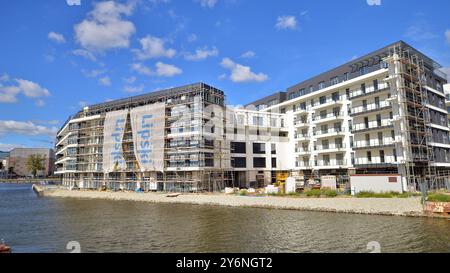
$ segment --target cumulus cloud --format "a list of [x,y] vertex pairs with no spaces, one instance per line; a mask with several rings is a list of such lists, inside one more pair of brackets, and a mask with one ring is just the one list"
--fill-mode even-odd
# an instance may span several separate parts
[[159,63],[156,63],[156,74],[161,77],[172,77],[177,75],[182,74],[183,71],[179,68],[173,65],[167,64],[161,62],[157,62]]
[[57,43],[65,43],[65,39],[63,35],[55,32],[49,32],[48,35],[48,39],[49,39]]
[[241,58],[252,58],[256,56],[256,53],[252,51],[246,51],[248,52],[244,52],[241,56]]
[[87,18],[80,23],[74,26],[76,41],[84,48],[88,50],[100,52],[112,49],[123,48],[129,48],[130,38],[135,32],[135,27],[133,23],[122,18],[124,16],[131,16],[135,6],[134,2],[130,2],[127,4],[122,4],[111,1],[102,2],[96,3],[93,10],[88,14]]
[[79,6],[81,5],[81,0],[66,0],[67,5],[72,6],[76,5]]
[[367,4],[370,6],[380,6],[381,4],[381,0],[366,0]]
[[36,124],[30,121],[26,121],[4,120],[0,120],[0,135],[5,134],[14,134],[34,136],[39,135],[44,135],[53,136],[57,133],[58,129],[57,127],[48,127]]
[[75,49],[77,50],[73,50],[72,53],[73,54],[77,56],[80,56],[86,59],[90,60],[94,62],[97,60],[94,54],[87,50],[83,49]]
[[297,25],[297,21],[295,16],[291,16],[289,15],[287,16],[280,16],[277,18],[277,22],[275,26],[278,29],[296,29]]
[[144,91],[144,85],[141,85],[137,86],[126,86],[124,87],[124,91],[128,93],[139,93]]
[[111,86],[111,81],[109,77],[105,76],[105,77],[100,78],[98,81],[99,84],[103,86]]
[[241,65],[234,62],[230,59],[228,58],[224,58],[221,63],[222,67],[226,68],[226,69],[230,70],[231,74],[230,75],[230,80],[237,83],[248,82],[261,82],[265,81],[269,78],[266,74],[260,73],[256,73],[252,72],[250,67]]
[[202,7],[205,7],[212,8],[217,4],[218,0],[196,0],[194,1],[199,2]]
[[[32,98],[36,98],[47,97],[51,95],[48,89],[42,87],[38,84],[28,80],[20,79],[15,79],[14,82],[9,83],[7,86],[0,85],[0,103],[13,103],[17,102],[17,96],[21,93],[27,97]],[[4,82],[9,82],[9,75],[7,79],[6,76]]]
[[153,74],[152,70],[149,68],[140,63],[135,63],[131,64],[131,69],[136,72],[143,75],[150,76]]
[[154,58],[162,58],[160,57],[172,58],[176,54],[176,50],[170,48],[166,49],[164,40],[160,38],[149,35],[139,40],[141,47],[140,51],[136,49],[132,51],[135,53],[137,59],[144,60]]
[[134,83],[137,79],[135,76],[130,76],[132,77],[124,78],[123,80],[125,83],[130,84]]
[[208,47],[204,47],[204,48],[197,49],[194,54],[190,53],[185,54],[185,59],[191,61],[196,61],[203,60],[209,57],[213,57],[218,55],[219,53],[218,49],[215,47],[211,48],[213,49],[208,49]]

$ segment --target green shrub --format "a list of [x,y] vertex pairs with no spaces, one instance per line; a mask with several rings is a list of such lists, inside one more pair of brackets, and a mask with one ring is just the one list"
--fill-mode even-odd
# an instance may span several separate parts
[[433,193],[428,195],[428,201],[433,202],[450,202],[450,195],[445,194]]
[[393,198],[395,195],[391,192],[376,193],[369,191],[362,191],[356,194],[357,199],[358,198]]
[[240,194],[238,195],[245,196],[248,194],[247,190],[240,190],[239,193]]
[[327,189],[323,191],[323,194],[328,197],[336,197],[337,195],[337,190]]
[[311,190],[306,192],[306,196],[309,197],[320,197],[321,195],[321,190],[317,189],[313,189]]

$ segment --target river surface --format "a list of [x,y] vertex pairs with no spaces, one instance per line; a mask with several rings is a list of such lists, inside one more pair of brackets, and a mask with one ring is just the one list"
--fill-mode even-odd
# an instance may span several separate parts
[[31,189],[31,185],[0,184],[0,238],[12,246],[14,252],[71,252],[66,248],[69,241],[75,241],[80,244],[82,252],[369,252],[366,245],[370,242],[378,242],[382,252],[450,252],[450,221],[442,219],[360,215],[247,208],[239,208],[169,204],[152,204],[123,201],[38,198]]

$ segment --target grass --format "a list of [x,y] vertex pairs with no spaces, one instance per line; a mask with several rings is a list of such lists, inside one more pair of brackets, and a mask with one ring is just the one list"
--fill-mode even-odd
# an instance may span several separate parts
[[336,190],[327,189],[323,191],[323,194],[327,197],[336,197],[338,194]]
[[430,193],[428,196],[428,197],[427,201],[432,202],[450,202],[450,195],[437,193]]
[[305,193],[307,197],[320,197],[322,193],[322,191],[318,189],[313,189],[309,191],[306,191]]
[[248,193],[248,191],[246,190],[241,190],[237,193],[241,196],[246,196]]
[[407,192],[401,193],[393,191],[387,192],[376,193],[371,191],[362,191],[356,194],[357,199],[358,198],[406,198],[418,196],[422,196],[421,195],[420,193],[413,193]]

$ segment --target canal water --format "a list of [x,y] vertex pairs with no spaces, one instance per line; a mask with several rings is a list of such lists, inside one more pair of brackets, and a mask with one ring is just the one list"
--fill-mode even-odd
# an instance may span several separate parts
[[243,208],[165,204],[152,204],[121,201],[38,198],[31,189],[31,185],[0,184],[0,238],[13,247],[14,252],[70,252],[66,248],[69,241],[79,242],[82,252],[368,252],[367,247],[369,242],[378,242],[382,252],[450,252],[450,220],[439,219],[376,216]]

